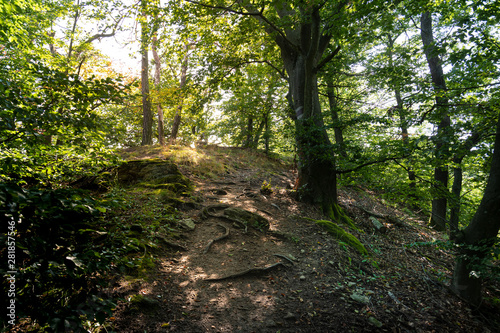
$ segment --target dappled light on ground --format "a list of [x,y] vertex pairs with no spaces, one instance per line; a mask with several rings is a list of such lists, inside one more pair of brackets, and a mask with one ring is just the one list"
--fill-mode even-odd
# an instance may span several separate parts
[[[119,332],[261,332],[266,333],[287,332],[403,332],[483,332],[484,325],[474,319],[475,314],[450,293],[444,282],[450,278],[454,260],[453,254],[447,251],[414,244],[441,239],[440,234],[427,228],[425,220],[417,215],[408,215],[393,207],[389,207],[361,187],[341,188],[339,202],[361,231],[355,231],[340,223],[339,227],[354,234],[366,247],[369,254],[365,257],[344,242],[336,239],[309,219],[325,219],[319,209],[296,202],[290,192],[294,175],[282,166],[266,169],[245,166],[236,152],[215,152],[211,155],[224,156],[223,173],[213,177],[197,173],[186,165],[183,171],[195,186],[192,195],[199,203],[179,212],[179,220],[188,218],[196,222],[193,229],[176,231],[176,241],[183,249],[166,251],[158,259],[157,266],[142,280],[117,285],[114,292],[127,296],[115,312],[115,325]],[[244,222],[227,213],[231,207],[258,215],[269,223],[267,229],[250,221]],[[395,219],[380,218],[384,231],[375,230],[365,211]],[[272,193],[260,193],[264,181],[273,183]],[[147,301],[133,296],[138,294],[143,295]]]

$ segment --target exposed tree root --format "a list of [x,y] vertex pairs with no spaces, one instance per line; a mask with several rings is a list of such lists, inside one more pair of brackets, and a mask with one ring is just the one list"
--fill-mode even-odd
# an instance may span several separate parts
[[349,226],[351,229],[356,230],[360,230],[349,217],[345,214],[343,210],[338,204],[334,203],[324,203],[323,206],[323,210],[324,214],[334,221],[341,222]]
[[229,228],[221,224],[216,224],[221,227],[225,230],[225,231],[224,235],[221,236],[210,241],[205,248],[203,252],[203,254],[206,254],[209,250],[211,246],[214,242],[219,241],[223,239],[228,237],[230,232],[229,233]]
[[[216,204],[218,205],[213,205],[203,208],[200,214],[202,219],[206,219],[209,217],[224,218],[233,222],[237,226],[243,228],[247,233],[248,227],[252,227],[256,229],[261,231],[269,229],[269,221],[261,215],[236,207],[232,207],[227,204]],[[214,213],[218,210],[223,210],[223,214],[218,214]]]
[[216,209],[217,210],[221,210],[230,207],[230,205],[226,204],[219,204],[215,205],[211,205],[203,208],[200,215],[202,217],[200,218],[206,219],[209,217],[222,217],[224,216],[215,214]]
[[267,272],[278,266],[282,266],[287,267],[282,263],[284,262],[280,262],[264,267],[261,267],[251,268],[244,271],[233,274],[227,276],[216,278],[208,278],[204,280],[206,281],[219,281],[238,277],[249,274],[255,274],[260,273]]
[[324,228],[332,235],[336,238],[344,242],[353,248],[357,250],[360,254],[364,255],[368,255],[368,251],[360,241],[353,235],[347,232],[338,226],[332,221],[320,220],[312,220],[317,224]]
[[174,249],[185,251],[189,250],[185,247],[181,245],[170,241],[163,237],[158,237],[160,240],[168,246]]
[[288,257],[284,255],[278,254],[274,254],[274,256],[276,256],[280,258],[284,259],[288,261],[293,265],[294,265],[294,264],[293,260]]

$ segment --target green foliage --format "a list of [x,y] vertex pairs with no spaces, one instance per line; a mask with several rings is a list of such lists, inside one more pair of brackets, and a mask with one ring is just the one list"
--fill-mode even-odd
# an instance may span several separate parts
[[260,191],[262,194],[269,195],[273,193],[273,190],[271,185],[271,181],[267,182],[269,181],[264,180],[261,186]]
[[457,243],[450,240],[437,240],[430,242],[416,242],[404,245],[407,247],[431,247],[436,249],[457,253],[457,260],[467,259],[469,263],[469,268],[471,271],[471,275],[487,279],[492,279],[500,281],[500,267],[498,264],[500,261],[500,238],[497,237],[492,239],[483,240],[474,245],[462,243]]
[[[69,189],[50,190],[36,189],[25,189],[13,184],[0,183],[0,216],[4,223],[10,222],[13,226],[10,230],[8,239],[15,244],[16,294],[16,306],[19,318],[29,317],[39,323],[42,327],[47,324],[55,331],[63,331],[70,328],[82,329],[81,316],[91,321],[98,321],[102,323],[114,305],[112,301],[96,297],[103,282],[103,276],[119,262],[122,249],[110,247],[106,241],[108,237],[107,231],[103,226],[101,217],[106,208],[103,203],[95,200],[82,191]],[[7,295],[7,283],[2,281],[2,290]],[[6,242],[6,237],[2,235],[2,242]],[[6,247],[1,254],[6,256]]]
[[[14,63],[4,57],[0,61],[0,79],[3,84],[0,88],[0,114],[3,120],[0,126],[0,180],[28,180],[34,184],[39,183],[46,185],[63,180],[68,177],[94,172],[114,160],[103,146],[105,142],[104,133],[109,130],[96,111],[105,103],[116,103],[122,100],[127,88],[111,78],[101,79],[94,78],[83,80],[77,76],[51,69],[35,60],[24,63]],[[23,69],[14,71],[12,67],[24,65]]]
[[286,138],[278,133],[285,134],[291,130],[287,126],[287,109],[285,95],[285,83],[272,68],[264,64],[245,64],[228,80],[223,84],[226,91],[221,107],[222,111],[210,128],[212,133],[217,136],[225,143],[233,145],[254,148],[265,147],[267,142],[271,150],[279,149]]
[[[15,227],[10,228],[11,237],[15,237],[16,261],[16,307],[21,310],[17,313],[19,318],[29,318],[42,326],[58,332],[70,329],[80,332],[87,323],[103,323],[115,306],[115,301],[100,291],[107,283],[109,273],[118,273],[146,278],[155,264],[159,240],[172,235],[177,219],[177,211],[152,190],[128,191],[115,186],[99,200],[92,198],[87,192],[71,189],[50,190],[33,188],[27,189],[14,184],[0,183],[0,218],[6,222],[15,220]],[[6,293],[9,287],[8,281],[2,281],[2,290]],[[7,247],[0,254],[7,257]],[[1,242],[7,242],[7,237],[1,236]],[[5,275],[6,270],[0,272]]]

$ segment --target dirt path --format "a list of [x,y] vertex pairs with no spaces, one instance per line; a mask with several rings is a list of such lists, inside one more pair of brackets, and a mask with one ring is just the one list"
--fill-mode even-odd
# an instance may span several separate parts
[[[200,199],[203,207],[219,204],[245,209],[268,219],[271,230],[264,232],[251,228],[245,230],[227,218],[201,217],[202,207],[183,212],[184,216],[196,221],[196,229],[182,233],[184,237],[180,242],[188,249],[165,256],[148,281],[115,283],[113,295],[124,297],[126,301],[120,302],[113,318],[115,332],[381,332],[487,332],[488,328],[459,300],[451,296],[445,286],[430,273],[432,268],[441,265],[444,270],[451,268],[452,259],[444,253],[431,253],[426,249],[411,250],[404,247],[402,243],[428,240],[434,236],[429,233],[424,235],[417,222],[405,229],[389,225],[387,233],[382,235],[372,231],[366,217],[358,211],[349,211],[360,215],[355,220],[366,232],[355,234],[366,244],[372,244],[370,251],[377,267],[345,245],[333,239],[313,223],[299,217],[322,218],[317,209],[299,204],[291,198],[285,189],[292,186],[292,173],[282,172],[266,178],[257,171],[239,169],[215,180],[204,180],[194,175],[188,175],[196,186],[195,193]],[[362,203],[366,199],[344,190],[341,199],[347,209],[352,202]],[[274,193],[266,195],[259,193],[264,180],[271,181]],[[216,281],[206,281],[245,272],[242,276]],[[229,231],[228,237],[213,242],[205,254],[209,242],[222,236]],[[277,263],[284,263],[267,270],[258,271]],[[377,209],[374,202],[370,202],[371,209]]]

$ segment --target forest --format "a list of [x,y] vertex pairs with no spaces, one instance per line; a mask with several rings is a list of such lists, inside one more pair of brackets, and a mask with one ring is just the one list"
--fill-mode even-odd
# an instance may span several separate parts
[[[493,332],[499,328],[500,293],[500,2],[493,0],[45,0],[0,0],[0,216],[5,227],[1,235],[3,309],[0,327],[7,332],[433,332]],[[102,50],[114,48],[114,56]]]

